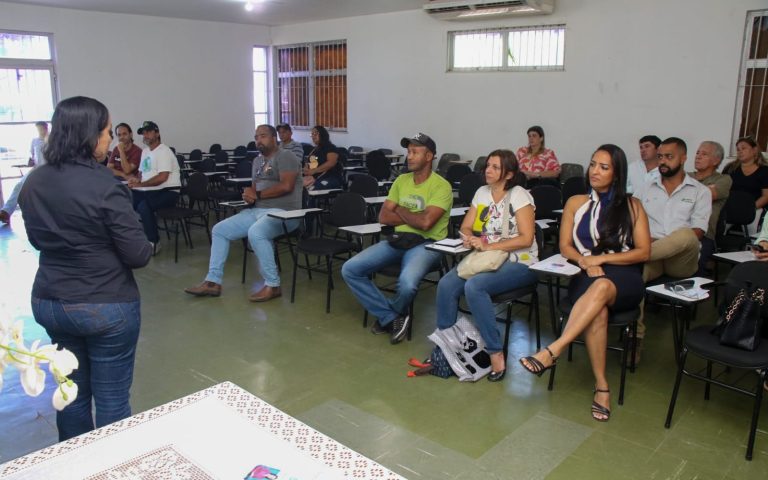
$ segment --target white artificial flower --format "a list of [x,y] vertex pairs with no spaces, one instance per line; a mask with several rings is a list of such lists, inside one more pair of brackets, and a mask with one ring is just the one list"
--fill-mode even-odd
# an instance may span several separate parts
[[45,389],[45,372],[39,368],[39,364],[40,360],[34,356],[37,351],[40,339],[34,341],[28,355],[15,355],[19,358],[16,364],[17,368],[20,372],[20,378],[22,386],[26,394],[34,397],[39,395]]
[[54,351],[47,355],[50,362],[49,369],[52,374],[65,377],[71,374],[73,370],[77,369],[79,365],[77,357],[71,352],[65,349],[59,350],[55,350],[56,346],[55,344],[53,345]]
[[78,387],[76,383],[70,380],[60,384],[53,394],[52,401],[53,407],[58,411],[62,410],[76,399],[78,392]]
[[21,372],[20,378],[22,386],[26,394],[33,397],[40,395],[45,387],[45,372],[35,364],[34,365],[23,370]]
[[22,320],[18,320],[11,326],[10,331],[11,336],[12,340],[16,347],[22,350],[25,350],[23,335],[23,331],[24,325]]
[[[10,346],[10,341],[11,339],[10,332],[4,330],[0,330],[0,346]],[[5,363],[5,359],[8,354],[7,350],[1,347],[0,348],[0,365]]]

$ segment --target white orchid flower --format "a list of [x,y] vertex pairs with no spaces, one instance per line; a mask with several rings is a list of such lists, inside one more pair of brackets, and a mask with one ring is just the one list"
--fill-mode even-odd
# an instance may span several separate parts
[[21,374],[20,378],[23,389],[27,395],[35,397],[42,393],[45,387],[45,372],[39,368],[40,359],[36,354],[40,341],[39,339],[34,341],[30,350],[25,354],[18,356],[20,358],[16,361],[16,365]]
[[35,397],[41,394],[45,387],[45,372],[36,365],[33,366],[22,371],[20,376],[21,384],[26,394],[30,396]]
[[11,326],[10,331],[13,343],[20,349],[24,350],[24,346],[23,331],[24,325],[22,320],[18,320]]
[[45,388],[46,372],[40,368],[40,364],[49,363],[48,368],[53,375],[57,384],[57,388],[52,398],[53,407],[60,411],[74,401],[78,393],[78,387],[71,379],[67,378],[80,364],[73,353],[65,349],[59,350],[56,344],[52,344],[40,346],[40,340],[35,340],[28,350],[24,344],[23,331],[23,321],[20,320],[12,324],[0,317],[0,392],[3,386],[3,379],[2,375],[6,365],[11,364],[18,368],[20,375],[20,382],[24,391],[27,395],[35,397],[41,394]]
[[68,350],[64,349],[60,350],[55,350],[58,345],[52,345],[54,349],[48,356],[49,362],[49,369],[51,373],[58,377],[65,377],[71,374],[74,370],[78,368],[79,364],[78,360],[74,354]]
[[75,400],[78,394],[78,387],[76,383],[71,380],[67,380],[59,385],[53,395],[52,400],[53,407],[58,411],[61,411]]

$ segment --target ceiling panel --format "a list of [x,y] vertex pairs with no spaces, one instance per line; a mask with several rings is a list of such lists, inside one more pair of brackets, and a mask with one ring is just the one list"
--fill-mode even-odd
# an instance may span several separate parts
[[253,9],[250,13],[244,9],[245,0],[6,0],[12,3],[17,3],[95,11],[214,21],[276,26],[339,18],[416,9],[420,9],[425,0],[252,0]]

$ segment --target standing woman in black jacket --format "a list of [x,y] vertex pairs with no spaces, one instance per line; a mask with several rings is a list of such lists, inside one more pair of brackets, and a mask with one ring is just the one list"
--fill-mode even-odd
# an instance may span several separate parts
[[95,426],[100,427],[130,416],[129,396],[140,324],[140,307],[139,292],[131,270],[148,264],[152,250],[133,209],[129,189],[114,179],[111,171],[97,162],[106,156],[111,139],[111,121],[107,108],[97,100],[85,97],[73,97],[58,103],[52,118],[53,127],[44,153],[48,163],[31,173],[20,194],[23,216],[29,240],[40,252],[39,265],[32,291],[32,309],[36,321],[45,328],[52,341],[74,353],[80,365],[71,376],[78,388],[77,399],[56,415],[60,442],[93,429],[92,401],[95,406]]

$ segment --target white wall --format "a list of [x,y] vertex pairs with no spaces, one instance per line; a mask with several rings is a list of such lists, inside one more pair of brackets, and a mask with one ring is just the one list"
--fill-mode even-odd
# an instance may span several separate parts
[[[703,139],[713,139],[727,145],[730,139],[746,10],[766,7],[765,0],[560,0],[553,16],[502,19],[476,24],[435,21],[419,10],[271,28],[27,6],[0,2],[0,28],[54,33],[62,98],[82,93],[100,99],[111,109],[115,122],[126,121],[134,125],[147,118],[158,122],[166,142],[183,150],[219,141],[230,146],[248,141],[253,131],[250,48],[255,44],[280,44],[338,39],[348,39],[349,133],[331,135],[336,144],[397,148],[398,138],[421,130],[433,136],[441,152],[456,152],[469,159],[499,147],[517,148],[525,143],[525,129],[535,123],[545,127],[547,142],[564,162],[585,162],[599,143],[617,143],[635,159],[637,138],[648,133],[682,136],[693,148]],[[566,22],[566,72],[446,74],[447,31],[482,26],[508,26]],[[309,141],[306,130],[296,134],[298,140]]]
[[[269,28],[234,24],[196,21],[29,6],[0,2],[0,29],[22,30],[53,33],[57,58],[60,99],[76,95],[84,95],[100,99],[110,110],[114,123],[127,122],[136,129],[144,119],[157,121],[164,142],[183,151],[196,147],[206,148],[216,140],[231,148],[252,139],[254,129],[251,57],[253,45],[269,43]],[[141,142],[141,136],[135,135],[136,142]]]
[[[526,128],[537,123],[545,128],[548,146],[554,148],[562,162],[585,163],[600,143],[616,143],[626,150],[630,159],[638,158],[637,139],[644,134],[683,137],[693,150],[702,139],[714,139],[728,146],[731,132],[746,10],[766,7],[765,0],[559,0],[555,15],[496,20],[485,23],[442,22],[430,19],[421,10],[272,28],[274,45],[333,39],[348,39],[349,133],[331,135],[337,144],[397,148],[398,138],[420,130],[433,136],[440,152],[455,152],[472,159],[498,147],[518,148],[526,143]],[[530,73],[446,73],[447,31],[479,27],[529,25],[566,22],[565,72]],[[304,131],[297,137],[307,141]]]

